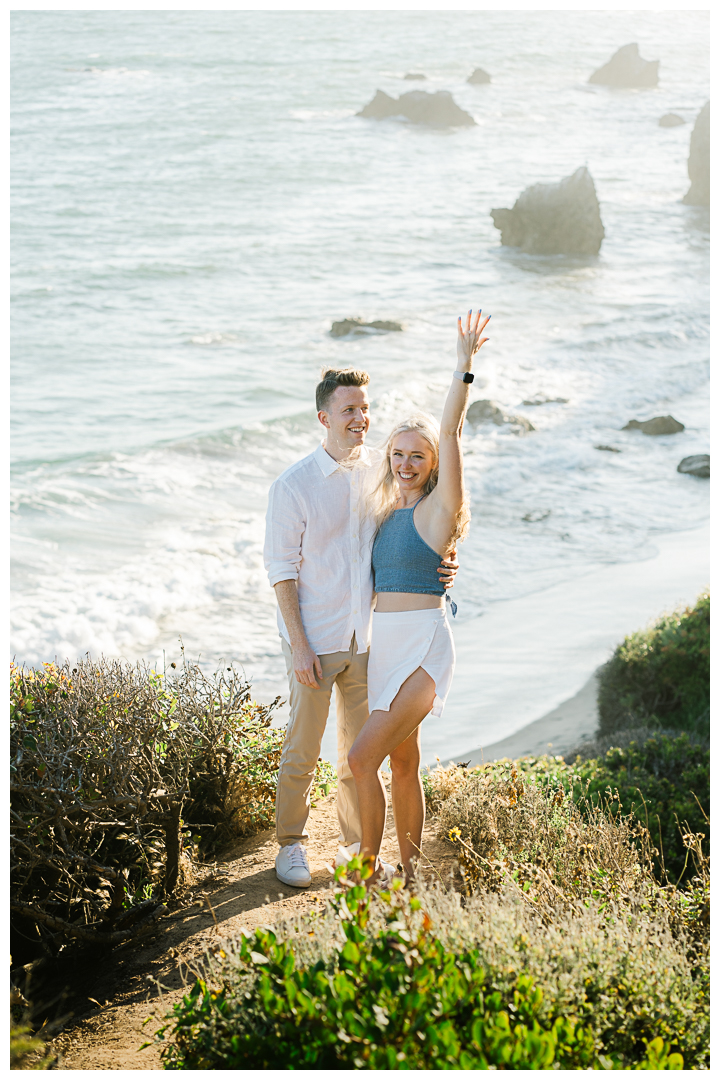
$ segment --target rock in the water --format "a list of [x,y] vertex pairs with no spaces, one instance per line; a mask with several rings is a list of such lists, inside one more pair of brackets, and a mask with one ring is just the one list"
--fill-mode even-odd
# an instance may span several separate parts
[[383,119],[397,114],[397,110],[398,102],[389,95],[378,89],[372,101],[356,114],[361,117],[377,119]]
[[356,318],[352,318],[334,322],[333,323],[329,334],[334,337],[341,337],[346,336],[351,333],[365,333],[399,331],[404,329],[402,324],[393,321],[385,320],[377,320],[369,322]]
[[688,205],[709,206],[710,196],[710,164],[709,153],[710,123],[709,116],[710,106],[708,100],[698,115],[691,136],[688,163],[688,172],[691,182],[690,188],[682,202]]
[[686,121],[681,117],[674,113],[666,113],[659,120],[659,126],[668,128],[683,125]]
[[646,61],[640,57],[637,42],[621,47],[608,62],[591,75],[588,82],[618,88],[656,87],[658,83],[659,61]]
[[404,79],[410,81],[426,81],[426,76],[421,73],[417,73],[409,72],[404,75]]
[[488,399],[483,399],[471,403],[466,414],[469,421],[475,423],[490,420],[499,425],[506,422],[504,411],[494,402]]
[[682,459],[677,468],[677,472],[688,474],[702,478],[709,478],[710,474],[710,458],[709,454],[700,454],[686,457]]
[[435,93],[428,93],[424,91],[413,91],[403,94],[396,100],[378,89],[373,100],[355,115],[366,118],[383,119],[394,116],[403,116],[412,122],[437,127],[472,126],[476,123],[472,116],[457,105],[448,91],[439,91]]
[[489,74],[481,68],[476,68],[466,81],[470,84],[479,85],[489,84],[491,82],[491,78]]
[[594,447],[596,450],[605,451],[616,453],[621,453],[620,449],[609,445],[600,444]]
[[534,431],[535,427],[527,418],[506,414],[502,408],[495,402],[488,399],[483,399],[474,402],[468,407],[467,418],[471,424],[477,424],[486,421],[491,421],[498,426],[506,424],[513,425],[516,429],[516,433]]
[[670,415],[655,417],[646,421],[631,420],[624,426],[622,430],[641,430],[644,434],[651,435],[661,435],[678,433],[684,430],[684,425]]
[[495,225],[501,232],[501,244],[518,248],[530,254],[577,254],[590,255],[599,253],[604,233],[595,187],[588,169],[582,166],[573,174],[557,183],[536,184],[524,190],[511,209],[494,209],[490,212]]

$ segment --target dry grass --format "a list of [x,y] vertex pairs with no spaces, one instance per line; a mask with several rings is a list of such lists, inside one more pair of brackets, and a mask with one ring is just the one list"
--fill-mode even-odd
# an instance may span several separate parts
[[445,834],[456,844],[467,890],[496,889],[508,873],[539,906],[554,905],[559,897],[572,900],[601,889],[604,894],[622,896],[632,891],[645,871],[650,853],[646,830],[630,818],[613,816],[598,806],[585,805],[582,810],[560,786],[535,782],[534,776],[519,773],[514,763],[502,763],[469,771],[455,767],[434,770],[431,775],[432,797],[430,803]]
[[217,844],[266,826],[273,816],[275,775],[283,733],[269,729],[272,708],[254,704],[246,680],[230,668],[211,677],[189,664],[167,679],[146,666],[88,660],[74,665],[45,665],[41,671],[11,668],[11,907],[17,932],[36,940],[52,955],[68,939],[112,945],[150,930],[163,912],[161,901],[192,882],[199,847],[188,825],[207,830]]

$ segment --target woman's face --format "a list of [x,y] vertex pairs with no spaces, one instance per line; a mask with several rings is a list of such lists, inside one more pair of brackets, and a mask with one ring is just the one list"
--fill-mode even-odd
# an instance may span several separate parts
[[420,494],[431,474],[434,466],[434,453],[430,444],[419,432],[407,431],[398,434],[393,441],[390,454],[390,463],[393,474],[398,483],[401,492],[408,494]]

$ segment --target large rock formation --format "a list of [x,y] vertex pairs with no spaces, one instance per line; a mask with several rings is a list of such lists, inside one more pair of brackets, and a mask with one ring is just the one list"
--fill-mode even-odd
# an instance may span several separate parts
[[652,418],[646,421],[631,420],[624,426],[622,430],[641,430],[644,434],[653,436],[678,433],[684,430],[684,425],[670,415],[666,415]]
[[674,113],[666,113],[659,120],[659,126],[669,128],[684,125],[685,121],[682,117]]
[[682,459],[677,468],[677,472],[691,475],[702,478],[710,478],[710,456],[707,454],[700,454],[686,457]]
[[486,421],[490,421],[499,426],[506,424],[513,425],[514,432],[518,434],[536,430],[533,424],[525,417],[506,414],[502,408],[495,402],[488,399],[483,399],[473,402],[469,407],[467,413],[467,420],[474,425]]
[[332,337],[342,337],[352,333],[359,333],[363,334],[379,332],[403,331],[403,326],[399,323],[386,320],[377,320],[370,322],[357,318],[351,318],[333,322],[330,332]]
[[710,108],[709,100],[703,107],[696,120],[691,137],[688,164],[688,172],[691,182],[690,188],[683,200],[684,204],[692,205],[709,206],[710,192],[710,162],[709,155],[710,121],[709,116]]
[[604,65],[591,75],[587,82],[618,88],[656,87],[658,83],[659,61],[646,61],[640,57],[638,45],[633,43],[622,47],[613,55],[609,62]]
[[557,183],[536,184],[524,190],[511,209],[492,209],[491,214],[495,225],[501,232],[501,243],[506,246],[518,247],[529,254],[578,254],[591,255],[599,252],[604,233],[594,184],[587,167],[581,167],[573,174]]
[[472,116],[457,105],[448,91],[439,91],[435,93],[428,93],[424,91],[413,91],[403,94],[397,100],[378,89],[373,100],[355,115],[362,117],[377,119],[383,119],[395,116],[403,116],[412,122],[437,127],[472,126],[476,123]]
[[491,82],[491,78],[489,74],[481,68],[476,68],[466,81],[470,84],[479,85],[489,84]]

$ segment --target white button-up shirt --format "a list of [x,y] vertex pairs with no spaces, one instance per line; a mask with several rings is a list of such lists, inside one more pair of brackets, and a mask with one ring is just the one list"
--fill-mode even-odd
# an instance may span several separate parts
[[[348,650],[354,633],[359,653],[366,652],[369,644],[373,587],[371,562],[374,521],[364,515],[362,493],[371,457],[367,448],[363,447],[358,468],[343,467],[329,455],[321,443],[316,450],[290,467],[277,478],[269,490],[264,559],[271,587],[283,580],[296,580],[301,618],[310,645],[317,655]],[[278,607],[277,617],[280,633],[289,643],[289,636]]]

